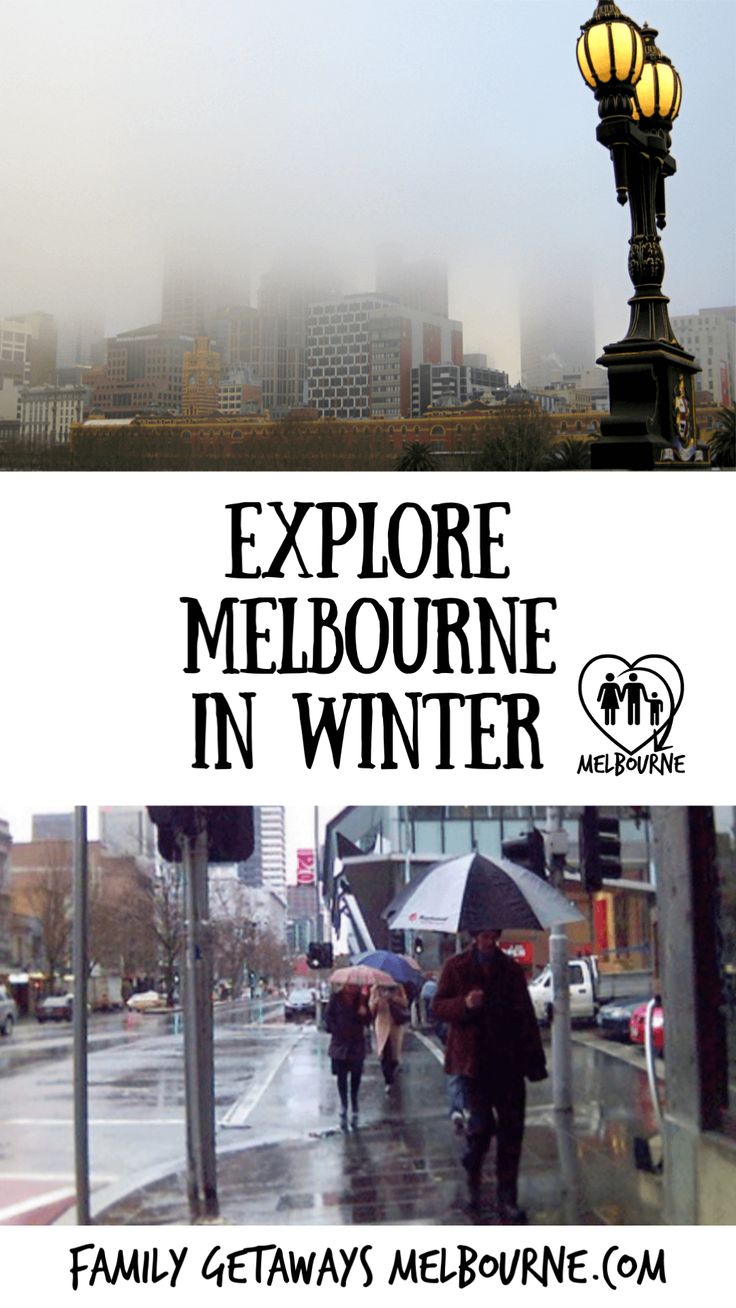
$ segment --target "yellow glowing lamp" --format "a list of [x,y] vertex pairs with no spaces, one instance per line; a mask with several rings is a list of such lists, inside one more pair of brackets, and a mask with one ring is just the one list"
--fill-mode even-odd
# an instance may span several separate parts
[[635,87],[633,103],[633,117],[637,120],[659,119],[672,122],[678,114],[682,97],[682,85],[680,77],[669,59],[661,53],[655,43],[657,31],[645,24],[642,33],[644,41],[645,60],[641,75]]
[[641,74],[644,61],[644,49],[640,30],[634,22],[621,13],[616,4],[608,0],[601,0],[589,22],[582,27],[576,50],[578,66],[585,81],[594,91],[622,84],[632,86],[636,84]]

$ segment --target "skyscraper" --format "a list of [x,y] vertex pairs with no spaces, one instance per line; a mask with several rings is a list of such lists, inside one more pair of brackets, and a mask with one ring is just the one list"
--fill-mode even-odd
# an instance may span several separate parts
[[592,294],[588,289],[584,279],[564,276],[564,269],[552,269],[548,267],[539,272],[522,290],[520,319],[521,381],[526,388],[536,389],[562,382],[564,375],[581,373],[593,367],[597,355]]
[[257,888],[264,887],[286,902],[286,858],[285,811],[283,806],[255,806],[254,811],[254,847],[250,858],[238,865],[238,875],[241,882],[245,885]]

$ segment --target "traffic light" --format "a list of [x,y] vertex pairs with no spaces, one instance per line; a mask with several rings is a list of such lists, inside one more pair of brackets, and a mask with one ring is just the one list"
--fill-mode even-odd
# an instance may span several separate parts
[[196,838],[202,822],[207,824],[208,864],[245,862],[254,851],[254,831],[253,808],[242,806],[212,806],[200,808],[183,806],[167,807],[148,807],[149,816],[158,828],[158,846],[161,856],[168,862],[181,862],[181,837],[187,837],[191,842]]
[[580,869],[583,887],[590,892],[600,890],[604,879],[619,879],[622,873],[620,832],[619,819],[599,816],[598,807],[584,807],[579,823]]
[[546,875],[544,836],[535,827],[531,831],[517,838],[502,841],[502,857],[534,873],[544,879]]
[[414,954],[418,956],[423,953],[424,947],[423,941],[421,936],[416,936],[413,943],[413,950]]
[[315,970],[322,968],[330,968],[333,964],[333,948],[331,942],[311,942],[308,947],[307,958],[307,962],[309,967]]

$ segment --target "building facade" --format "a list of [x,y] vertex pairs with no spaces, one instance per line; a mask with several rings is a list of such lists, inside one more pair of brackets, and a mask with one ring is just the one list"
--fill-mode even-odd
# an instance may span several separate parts
[[170,332],[156,325],[123,333],[107,341],[107,363],[101,368],[91,370],[89,382],[92,393],[91,407],[93,411],[111,417],[127,417],[152,409],[174,412],[181,411],[184,355],[192,349],[193,341],[191,337]]
[[53,385],[56,381],[57,353],[57,331],[54,318],[49,314],[38,311],[0,319],[0,363],[9,362],[19,365],[23,383],[27,386]]
[[37,446],[53,446],[67,444],[72,424],[82,422],[89,408],[91,391],[85,386],[65,385],[31,387],[21,390],[19,401],[20,439],[26,443]]
[[11,903],[10,880],[10,851],[12,842],[9,824],[5,819],[0,818],[0,981],[12,965],[11,944]]
[[204,415],[219,412],[221,361],[220,353],[212,347],[208,336],[198,336],[195,340],[193,349],[184,353],[183,360],[182,401],[182,412],[186,415]]
[[346,296],[310,305],[307,335],[307,381],[308,403],[323,416],[342,419],[371,417],[382,418],[408,417],[411,413],[411,370],[422,363],[460,362],[462,358],[462,326],[459,322],[408,307],[384,296],[367,294]]
[[221,414],[231,416],[258,415],[263,413],[263,387],[251,368],[241,366],[227,370],[220,378],[218,409]]
[[275,894],[285,903],[286,899],[286,860],[285,811],[283,806],[254,806],[254,847],[249,859],[238,864],[238,875],[242,884],[253,888],[264,887]]
[[702,309],[696,314],[673,316],[671,320],[674,332],[680,344],[694,356],[701,369],[700,375],[696,380],[698,389],[708,395],[714,404],[727,407],[733,403],[736,396],[736,306]]

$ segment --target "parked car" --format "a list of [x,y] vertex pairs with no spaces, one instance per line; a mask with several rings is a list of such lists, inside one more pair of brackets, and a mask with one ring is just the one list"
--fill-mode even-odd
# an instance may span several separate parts
[[[570,1015],[573,1021],[594,1021],[600,1005],[621,996],[627,998],[638,991],[642,998],[651,992],[651,974],[649,970],[612,972],[600,971],[597,956],[591,955],[569,960],[568,966]],[[549,964],[529,982],[529,993],[537,1018],[541,1022],[549,1021],[552,1015],[554,1000],[552,970]]]
[[624,998],[611,1001],[605,1004],[599,1009],[596,1020],[601,1035],[607,1038],[629,1043],[630,1037],[630,1021],[633,1013],[643,1002],[641,996],[633,998]]
[[[645,1039],[645,1019],[648,1000],[636,1006],[631,1016],[629,1030],[631,1043],[643,1046]],[[652,1019],[652,1028],[653,1044],[655,1053],[662,1055],[664,1051],[664,1019],[662,1006],[657,1004],[654,1009]]]
[[143,1011],[156,1008],[165,1007],[166,1002],[165,997],[153,990],[132,994],[127,1001],[127,1008],[133,1011]]
[[314,992],[310,989],[301,987],[289,991],[284,1002],[284,1014],[286,1019],[297,1017],[314,1017],[316,1013],[316,1006]]
[[50,1021],[71,1021],[73,1014],[73,995],[69,993],[62,995],[50,996],[41,1000],[36,1007],[36,1017],[39,1023]]
[[14,1000],[9,994],[4,986],[0,985],[0,1034],[4,1037],[8,1037],[12,1034],[15,1023],[17,1020],[17,1008]]

